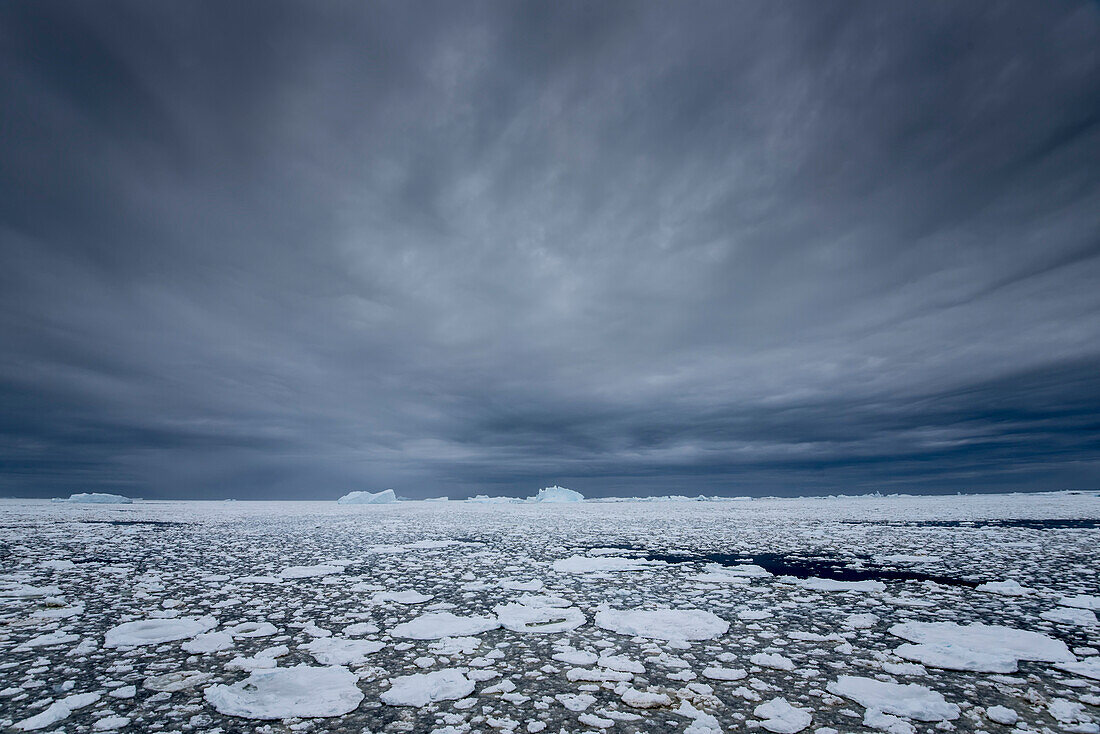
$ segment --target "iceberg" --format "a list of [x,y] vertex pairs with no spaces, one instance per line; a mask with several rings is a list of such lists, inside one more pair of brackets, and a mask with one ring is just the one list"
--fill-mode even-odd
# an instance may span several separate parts
[[129,504],[134,501],[130,498],[125,496],[105,493],[76,493],[67,498],[54,498],[52,502],[71,503],[112,504]]
[[395,503],[397,499],[393,489],[387,489],[380,492],[375,493],[364,491],[353,491],[341,497],[337,501],[338,504],[380,504]]
[[535,497],[531,498],[532,501],[542,503],[552,503],[581,502],[585,499],[582,494],[573,490],[558,486],[554,486],[541,489]]

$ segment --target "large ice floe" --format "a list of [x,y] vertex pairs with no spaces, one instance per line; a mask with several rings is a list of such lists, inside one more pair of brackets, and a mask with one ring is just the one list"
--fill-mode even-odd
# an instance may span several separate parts
[[391,636],[418,639],[439,639],[445,637],[455,637],[475,635],[501,627],[500,620],[493,616],[483,616],[479,615],[461,616],[448,612],[429,612],[409,621],[397,625],[390,632]]
[[104,637],[104,646],[110,648],[151,645],[191,638],[208,631],[215,626],[216,620],[212,617],[195,618],[181,617],[179,618],[159,618],[140,620],[123,623],[108,630]]
[[380,694],[380,700],[387,705],[422,707],[434,702],[464,698],[474,692],[476,685],[459,670],[447,669],[398,677],[391,681],[391,687]]
[[675,609],[669,608],[647,609],[618,609],[603,607],[595,614],[595,625],[624,635],[672,641],[702,640],[715,638],[727,632],[730,624],[709,611],[697,609]]
[[219,713],[249,719],[284,719],[294,717],[334,717],[349,713],[358,707],[365,696],[357,685],[357,677],[342,666],[312,667],[305,664],[292,667],[258,670],[252,672],[247,678],[232,685],[212,685],[205,690],[205,698]]
[[999,673],[1011,673],[1016,671],[1020,660],[1051,662],[1064,662],[1077,660],[1064,642],[1036,632],[980,623],[961,625],[951,622],[907,622],[890,626],[889,633],[915,644],[903,644],[894,650],[899,657],[934,667],[947,669]]
[[338,498],[337,503],[346,505],[357,504],[388,504],[397,502],[396,494],[393,489],[387,489],[374,493],[367,491],[353,491]]
[[947,702],[942,694],[917,684],[903,684],[864,677],[845,675],[828,684],[827,689],[830,693],[850,699],[871,710],[921,721],[940,721],[957,719],[961,710],[956,704]]
[[134,501],[128,497],[120,495],[107,493],[96,493],[78,493],[72,494],[67,498],[56,498],[51,501],[58,503],[91,504],[130,504]]

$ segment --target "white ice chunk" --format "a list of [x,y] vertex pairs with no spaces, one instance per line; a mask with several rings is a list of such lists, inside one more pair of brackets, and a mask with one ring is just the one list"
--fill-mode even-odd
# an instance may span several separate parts
[[1057,663],[1055,667],[1064,671],[1096,680],[1100,680],[1100,657],[1089,657],[1082,661],[1078,662],[1067,662]]
[[121,624],[107,631],[104,641],[105,647],[112,648],[149,645],[191,638],[208,631],[215,626],[216,620],[211,617],[194,618],[186,617],[162,618],[133,621]]
[[311,653],[318,662],[325,665],[362,665],[370,655],[379,651],[386,646],[381,642],[368,640],[357,640],[335,637],[327,637],[313,640],[302,647]]
[[987,708],[986,713],[989,719],[997,723],[1007,726],[1014,726],[1018,720],[1018,713],[1013,709],[1003,706],[995,705]]
[[663,608],[646,610],[642,609],[626,609],[622,610],[605,607],[596,612],[595,624],[600,627],[620,634],[673,641],[699,640],[715,638],[729,630],[729,623],[710,612],[697,609],[679,609]]
[[454,669],[446,669],[425,673],[413,674],[392,679],[390,689],[381,694],[380,700],[387,705],[422,707],[436,701],[461,699],[473,693],[475,686],[461,671]]
[[297,579],[343,573],[344,567],[340,566],[325,564],[316,564],[318,565],[300,566],[293,566],[283,569],[279,574],[279,578],[286,579]]
[[1034,589],[1022,586],[1018,581],[1011,580],[988,582],[978,585],[975,590],[977,591],[997,594],[1005,596],[1024,596],[1033,593]]
[[181,646],[183,650],[189,653],[196,654],[214,652],[229,649],[233,647],[233,636],[227,632],[221,631],[201,634],[192,639],[185,641]]
[[868,709],[922,721],[935,721],[952,720],[958,718],[960,710],[957,705],[947,702],[940,693],[916,684],[901,684],[864,677],[852,676],[840,676],[837,680],[826,685],[829,692],[855,701]]
[[1100,596],[1094,595],[1078,595],[1071,597],[1063,597],[1058,602],[1060,605],[1096,611],[1100,611]]
[[1060,623],[1091,627],[1097,625],[1097,618],[1094,612],[1090,610],[1070,607],[1059,607],[1041,613],[1040,617],[1049,621]]
[[495,607],[494,611],[503,627],[512,631],[531,633],[558,633],[577,628],[587,622],[584,614],[576,607],[531,606],[519,604],[503,604]]
[[617,572],[642,570],[663,564],[659,562],[608,556],[594,557],[574,555],[568,558],[555,560],[552,565],[554,571],[560,573],[571,573],[580,574],[592,572]]
[[406,590],[402,591],[383,591],[375,593],[372,597],[372,603],[381,604],[387,602],[394,602],[407,605],[412,605],[424,603],[431,600],[434,596],[411,590]]
[[808,727],[813,719],[810,711],[793,706],[783,698],[777,697],[757,706],[753,710],[753,715],[762,720],[760,723],[761,727],[777,734],[794,734]]
[[873,580],[847,581],[814,577],[803,579],[795,579],[791,581],[796,585],[808,589],[817,591],[838,592],[850,591],[859,592],[880,592],[885,590],[886,586],[884,582]]
[[356,709],[364,697],[357,685],[357,677],[343,667],[315,667],[300,665],[295,667],[254,671],[248,678],[231,685],[214,685],[207,688],[204,695],[207,701],[221,714],[251,719],[281,719],[295,717],[331,717],[344,715]]
[[53,725],[65,719],[74,711],[96,702],[100,697],[100,693],[83,693],[74,694],[53,702],[44,711],[15,723],[14,728],[26,731],[42,729]]
[[1018,659],[1048,662],[1070,662],[1077,660],[1063,642],[1039,633],[995,625],[976,623],[964,626],[949,622],[908,622],[892,625],[889,633],[917,644],[899,646],[895,651],[900,657],[940,668],[981,672],[1011,673],[1016,671]]
[[742,680],[747,677],[748,673],[745,669],[741,669],[722,667],[712,667],[705,668],[702,672],[702,676],[713,680],[730,681]]
[[399,624],[391,630],[391,636],[418,639],[439,639],[445,637],[476,635],[500,627],[500,622],[496,617],[484,616],[458,616],[448,612],[434,612],[424,614],[410,621]]

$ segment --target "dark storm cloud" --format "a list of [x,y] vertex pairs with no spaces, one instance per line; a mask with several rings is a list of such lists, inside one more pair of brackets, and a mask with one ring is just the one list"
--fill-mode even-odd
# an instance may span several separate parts
[[349,489],[395,487],[402,494],[526,493],[558,481],[592,494],[1008,489],[1096,486],[1100,477],[1100,14],[1095,3],[78,3],[7,2],[0,12],[0,492],[25,495],[101,489],[151,496],[332,497]]

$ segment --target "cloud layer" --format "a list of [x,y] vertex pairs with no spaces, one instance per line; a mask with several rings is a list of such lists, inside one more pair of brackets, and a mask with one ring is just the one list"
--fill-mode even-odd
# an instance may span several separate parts
[[557,482],[594,494],[921,491],[1094,487],[1100,484],[1100,20],[1097,3],[382,3],[11,3],[0,6],[0,437],[0,493],[48,495],[89,489],[156,497],[334,497],[348,490],[393,487],[406,496],[523,493]]

